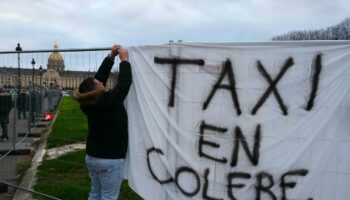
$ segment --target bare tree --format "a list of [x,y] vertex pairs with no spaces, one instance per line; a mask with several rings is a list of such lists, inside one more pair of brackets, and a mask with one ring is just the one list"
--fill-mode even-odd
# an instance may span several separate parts
[[297,40],[350,40],[350,17],[338,24],[327,28],[317,30],[301,31],[295,31],[285,34],[273,37],[272,40],[275,41]]

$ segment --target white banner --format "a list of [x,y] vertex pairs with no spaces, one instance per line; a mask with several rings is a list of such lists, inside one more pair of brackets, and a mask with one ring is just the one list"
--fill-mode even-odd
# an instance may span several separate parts
[[184,43],[154,46],[130,47],[129,52],[133,75],[133,84],[126,103],[129,119],[128,179],[133,188],[145,199],[154,200],[204,199],[217,200],[227,199],[250,200],[256,199],[345,200],[350,199],[350,42],[315,41],[311,42],[220,43]]

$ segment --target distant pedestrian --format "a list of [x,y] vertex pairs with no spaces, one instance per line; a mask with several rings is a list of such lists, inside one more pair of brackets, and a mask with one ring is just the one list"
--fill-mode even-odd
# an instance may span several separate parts
[[28,102],[29,110],[29,118],[30,124],[32,127],[35,126],[36,109],[36,105],[37,99],[35,97],[37,92],[35,90],[31,90],[33,91],[30,91],[28,96],[29,102],[28,100],[29,104]]
[[0,137],[0,142],[3,142],[8,140],[9,139],[8,135],[8,131],[9,115],[10,111],[12,107],[12,102],[11,95],[4,90],[4,88],[0,87],[0,123],[2,130],[2,134]]
[[23,119],[26,119],[26,114],[28,107],[28,100],[27,96],[28,96],[25,90],[24,90],[18,95],[17,100],[17,118],[20,119],[21,119],[21,116],[23,116]]

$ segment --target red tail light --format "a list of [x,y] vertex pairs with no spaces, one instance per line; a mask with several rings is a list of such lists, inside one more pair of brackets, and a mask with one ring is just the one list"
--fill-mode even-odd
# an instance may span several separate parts
[[44,115],[44,119],[48,121],[51,121],[53,118],[53,113],[45,113]]

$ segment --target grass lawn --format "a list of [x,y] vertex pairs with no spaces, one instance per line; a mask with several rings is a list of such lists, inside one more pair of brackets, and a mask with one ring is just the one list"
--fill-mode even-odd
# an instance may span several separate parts
[[68,97],[63,97],[61,103],[59,107],[59,114],[54,125],[53,124],[52,131],[47,142],[47,148],[50,148],[70,144],[85,141],[87,132],[87,120],[85,116],[81,111],[78,103],[70,96]]
[[[85,150],[81,150],[71,153],[69,153],[56,159],[52,160],[45,160],[39,168],[37,175],[38,179],[37,183],[34,188],[34,190],[62,199],[67,200],[83,200],[88,198],[88,194],[90,189],[90,179],[86,168],[84,159],[85,155]],[[142,199],[135,193],[129,188],[126,181],[124,181],[122,187],[120,195],[118,200],[137,200]],[[40,199],[37,195],[35,198]]]
[[31,156],[27,156],[22,159],[21,160],[16,166],[18,175],[17,178],[18,181],[21,181],[25,174],[27,170],[31,167],[31,162],[32,158]]
[[[66,200],[82,200],[87,199],[90,188],[90,179],[85,164],[85,150],[79,150],[79,151],[68,153],[55,159],[51,160],[44,159],[39,168],[37,174],[38,179],[36,184],[33,190]],[[70,97],[64,97],[59,107],[60,113],[53,127],[53,129],[48,139],[48,148],[69,144],[81,141],[84,141],[87,133],[87,124],[85,117],[79,108],[79,105]],[[120,193],[119,200],[140,200],[142,199],[128,186],[126,181],[124,181]],[[38,196],[35,196],[36,199],[42,199]]]
[[62,199],[87,199],[88,194],[90,187],[90,181],[86,167],[85,169],[84,160],[85,153],[82,149],[80,151],[69,153],[58,158],[53,160],[45,160],[40,166],[37,173],[37,183],[34,187],[34,190]]

